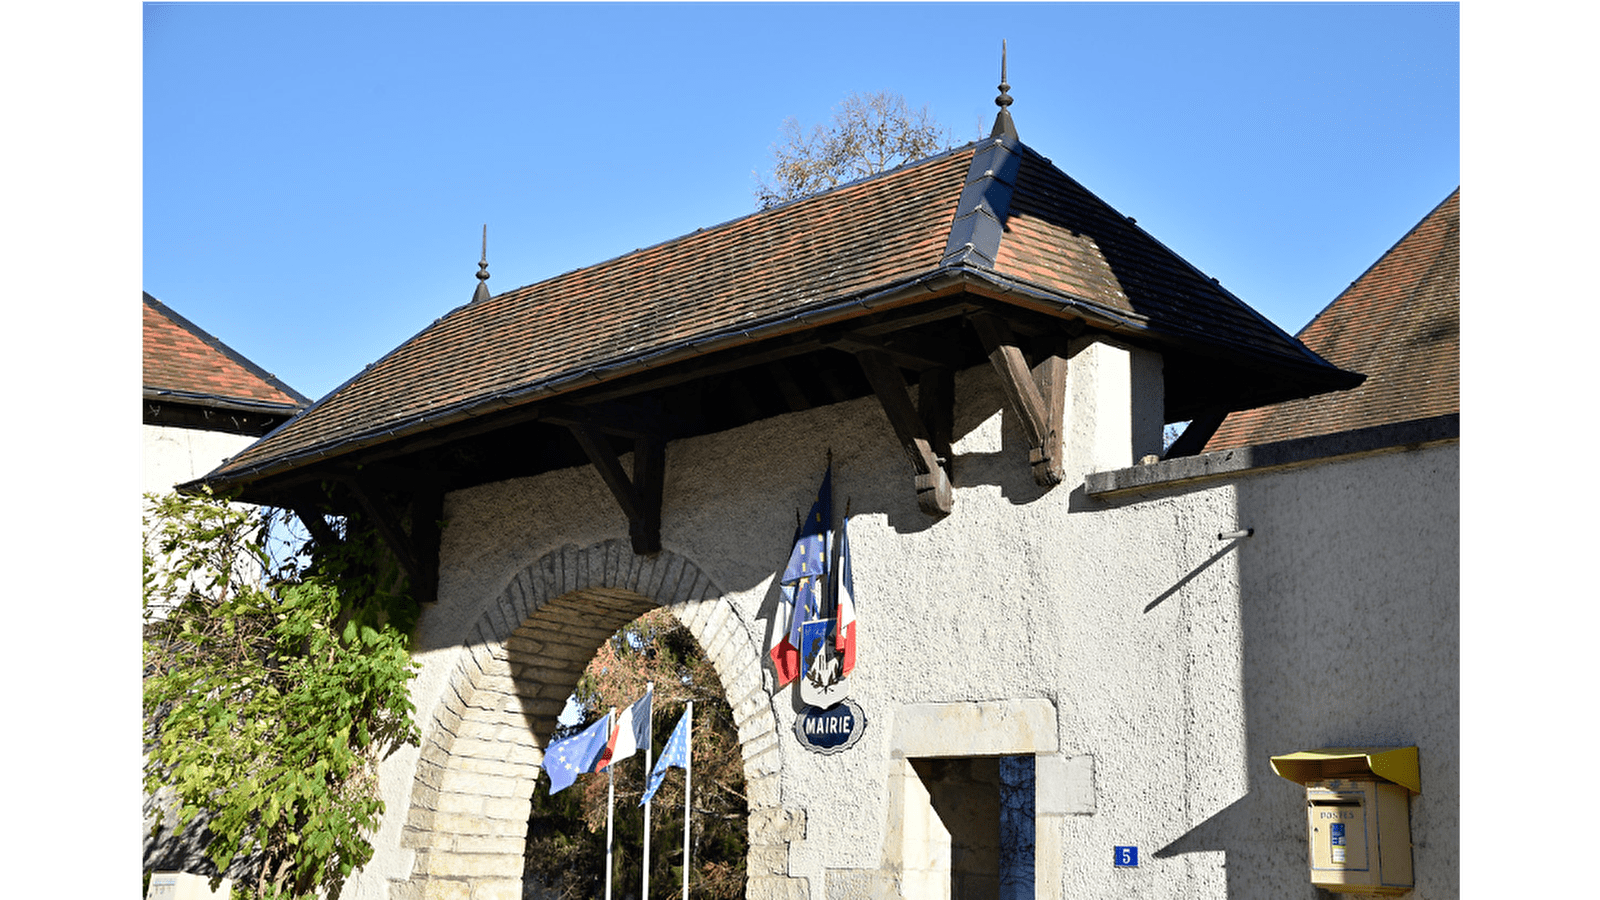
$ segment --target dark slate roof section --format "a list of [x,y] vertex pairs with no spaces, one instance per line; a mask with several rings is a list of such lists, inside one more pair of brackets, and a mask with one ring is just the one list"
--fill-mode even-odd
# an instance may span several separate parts
[[1271,382],[1288,371],[1299,394],[1342,387],[1352,377],[1316,357],[1020,143],[989,138],[902,167],[454,309],[274,433],[219,468],[208,480],[234,485],[288,472],[313,462],[695,358],[711,350],[740,346],[869,314],[877,302],[911,305],[936,293],[963,290],[1059,317],[1081,315],[1100,328],[1133,331],[1140,339],[1202,345],[1228,361],[1252,360],[1257,381]]
[[309,399],[150,295],[143,293],[143,398],[213,408],[291,415],[309,405]]
[[[1048,159],[1020,144],[1021,165],[994,271],[1019,281],[1040,285],[1123,315],[1148,331],[1189,342],[1228,348],[1230,353],[1325,370],[1330,377],[1350,374],[1334,372],[1327,363],[1056,167]],[[1343,387],[1355,382],[1346,376]]]
[[1287,402],[1230,414],[1205,446],[1207,452],[1460,413],[1459,261],[1460,189],[1456,189],[1309,323],[1298,335],[1302,342],[1336,365],[1368,375],[1367,382],[1353,390]]
[[1013,148],[1017,142],[995,137],[982,141],[982,149],[974,155],[958,205],[941,266],[973,265],[993,270],[1001,241],[1021,158]]

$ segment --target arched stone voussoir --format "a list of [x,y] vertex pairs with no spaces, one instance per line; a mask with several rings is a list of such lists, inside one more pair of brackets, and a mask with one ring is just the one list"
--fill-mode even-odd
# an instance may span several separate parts
[[[445,689],[445,699],[424,731],[428,753],[415,776],[403,844],[417,850],[410,881],[391,886],[394,900],[440,891],[472,897],[497,895],[506,889],[508,876],[520,875],[529,803],[549,739],[563,705],[600,645],[622,626],[658,605],[673,609],[711,658],[738,721],[748,786],[774,782],[777,718],[762,684],[761,641],[713,581],[689,559],[668,551],[640,558],[625,540],[611,540],[583,548],[568,545],[545,555],[515,574],[470,630]],[[751,821],[767,822],[780,813],[777,790],[749,791]],[[768,872],[776,849],[764,828],[751,835],[751,861]]]

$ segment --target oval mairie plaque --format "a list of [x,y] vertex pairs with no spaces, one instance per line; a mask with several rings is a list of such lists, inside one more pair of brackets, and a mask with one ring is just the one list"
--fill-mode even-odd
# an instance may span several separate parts
[[800,744],[810,751],[826,755],[838,753],[850,748],[859,740],[865,728],[865,718],[860,706],[853,700],[848,698],[824,710],[806,705],[796,717],[795,730]]

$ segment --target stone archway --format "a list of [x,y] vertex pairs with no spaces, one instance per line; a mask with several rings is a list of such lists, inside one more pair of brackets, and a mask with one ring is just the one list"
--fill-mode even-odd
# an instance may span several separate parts
[[599,645],[620,627],[655,606],[668,606],[687,627],[714,663],[737,725],[743,757],[749,810],[749,873],[753,883],[783,879],[788,841],[799,838],[804,822],[794,822],[779,806],[779,744],[772,702],[763,687],[761,642],[722,597],[721,592],[692,562],[667,550],[648,558],[636,556],[627,541],[613,540],[582,549],[572,546],[550,553],[517,574],[472,629],[448,682],[438,713],[427,723],[402,842],[415,853],[411,879],[390,889],[394,900],[519,900],[527,822],[545,745],[568,696]]

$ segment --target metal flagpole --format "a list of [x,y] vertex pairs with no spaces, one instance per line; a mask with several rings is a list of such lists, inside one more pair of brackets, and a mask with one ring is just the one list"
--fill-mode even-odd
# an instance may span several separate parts
[[[646,799],[644,810],[643,861],[641,899],[648,900],[649,896],[650,847],[651,837],[651,801]],[[647,682],[647,696],[651,697],[649,720],[647,724],[647,736],[645,744],[644,782],[647,786],[652,767],[653,719],[653,682]]]
[[[614,803],[614,765],[609,763],[606,768],[608,773],[608,800],[607,841],[605,861],[606,868],[605,881],[605,900],[612,900],[613,829]],[[612,707],[611,714],[613,723],[617,723],[615,707]]]
[[689,894],[690,844],[690,780],[692,757],[692,699],[686,703],[685,717],[688,724],[688,731],[685,750],[684,848],[682,891],[682,900],[688,900]]

